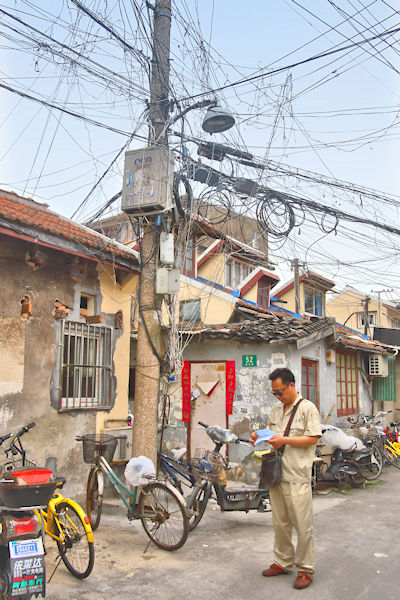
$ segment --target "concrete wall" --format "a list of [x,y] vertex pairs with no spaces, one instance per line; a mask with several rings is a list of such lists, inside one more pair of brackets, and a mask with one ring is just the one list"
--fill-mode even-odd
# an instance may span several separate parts
[[213,254],[210,254],[209,258],[197,269],[197,274],[198,276],[218,284],[224,287],[225,271],[225,257],[223,251],[222,253],[220,249]]
[[[16,432],[25,424],[35,420],[38,425],[22,438],[28,457],[39,465],[43,465],[47,456],[56,456],[58,461],[58,472],[67,478],[66,492],[78,498],[84,494],[88,469],[82,458],[82,446],[75,441],[75,435],[96,430],[96,413],[80,411],[59,413],[55,399],[57,331],[61,323],[52,316],[56,299],[72,309],[69,318],[79,320],[79,304],[81,292],[93,294],[96,313],[103,309],[109,312],[104,312],[104,324],[114,325],[114,314],[119,307],[117,297],[107,297],[106,293],[115,294],[115,289],[103,283],[103,297],[100,286],[97,262],[81,259],[55,250],[40,248],[38,255],[41,263],[37,269],[29,265],[29,243],[6,236],[0,236],[0,259],[2,284],[0,288],[0,340],[2,357],[0,375],[0,433]],[[117,370],[125,370],[125,345],[128,349],[126,363],[129,368],[129,304],[122,307],[124,314],[124,329],[118,343],[119,333],[113,335],[117,354],[114,355],[115,376]],[[27,294],[32,304],[32,317],[21,320],[21,300]],[[127,397],[126,374],[117,387],[117,399]]]
[[100,290],[102,297],[102,312],[107,314],[114,315],[120,310],[122,311],[122,329],[117,331],[118,335],[113,356],[116,381],[116,396],[112,410],[108,412],[99,412],[97,416],[97,430],[103,429],[106,421],[107,426],[118,426],[120,420],[125,425],[128,412],[128,399],[130,356],[130,344],[132,296],[135,297],[138,278],[136,274],[124,274],[121,284],[116,281],[112,267],[99,265]]
[[213,289],[209,286],[182,276],[177,301],[197,300],[201,300],[200,311],[200,319],[203,324],[219,324],[226,323],[231,316],[235,305],[235,299],[228,294],[215,288]]
[[[319,394],[321,419],[322,421],[336,402],[336,362],[329,364],[326,360],[326,347],[323,340],[299,350],[294,345],[280,344],[239,343],[235,341],[224,341],[208,340],[203,342],[192,342],[187,348],[184,356],[185,360],[208,361],[235,360],[236,366],[236,389],[233,407],[233,414],[229,416],[229,426],[239,435],[265,427],[271,408],[277,401],[269,391],[270,387],[268,376],[271,371],[278,367],[286,366],[294,372],[297,390],[301,391],[301,358],[317,360],[319,365]],[[165,441],[168,448],[182,447],[186,446],[186,424],[181,422],[181,413],[182,409],[180,384],[175,384],[171,389],[171,405],[170,426],[165,435]],[[358,378],[360,412],[370,412],[371,403],[369,395],[361,376]],[[239,462],[251,451],[244,446],[230,446],[230,459]],[[242,357],[249,354],[257,355],[257,367],[242,367]],[[337,419],[335,407],[328,423],[346,426],[346,419]]]
[[[350,316],[352,312],[361,313],[365,310],[361,302],[365,297],[352,290],[346,290],[342,293],[334,296],[334,298],[328,302],[326,308],[327,312],[327,316],[332,316],[336,318],[337,322],[344,323],[348,318],[347,326],[364,334],[364,327],[359,327],[357,314]],[[380,303],[376,299],[371,299],[369,303],[369,313],[376,313],[378,326],[392,328],[392,319],[400,320],[400,315],[398,311]],[[373,327],[371,327],[369,333],[373,336]]]

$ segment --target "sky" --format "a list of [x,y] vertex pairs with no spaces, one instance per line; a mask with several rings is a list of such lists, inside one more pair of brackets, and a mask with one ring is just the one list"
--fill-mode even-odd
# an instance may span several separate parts
[[[252,169],[229,159],[205,162],[225,174],[253,179],[262,185],[295,198],[304,198],[363,218],[400,228],[400,171],[398,167],[400,31],[384,37],[381,33],[400,27],[396,3],[379,0],[252,0],[246,4],[235,0],[173,0],[170,96],[182,108],[196,101],[215,97],[235,115],[236,126],[224,134],[214,135],[212,140],[253,153],[263,164],[263,169]],[[147,134],[148,69],[151,56],[151,11],[143,0],[11,0],[1,3],[0,90],[0,119],[2,146],[0,153],[0,187],[31,197],[66,216],[84,222],[121,189],[124,151],[145,146]],[[274,234],[269,235],[270,256],[282,281],[291,277],[290,260],[296,257],[309,268],[335,280],[338,289],[351,284],[367,293],[374,289],[393,289],[382,296],[387,300],[400,299],[399,236],[381,229],[329,216],[296,203],[294,207],[295,224],[287,235],[283,233],[292,213],[285,204],[265,204],[261,213],[253,199],[232,198],[237,212],[258,215]],[[195,110],[173,128],[194,139],[211,140],[200,128],[205,111]],[[176,154],[176,169],[182,169],[182,150],[197,160],[197,145],[172,135],[169,141]],[[215,199],[216,191],[195,188],[196,192]],[[255,75],[257,79],[238,85],[232,83]],[[120,210],[116,202],[109,215]]]

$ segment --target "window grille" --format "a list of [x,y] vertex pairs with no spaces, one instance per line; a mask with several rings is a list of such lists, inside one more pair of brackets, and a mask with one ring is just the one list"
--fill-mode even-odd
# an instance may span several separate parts
[[60,404],[60,410],[95,409],[107,409],[111,407],[111,390],[112,368],[111,352],[112,332],[111,327],[68,321],[64,321],[62,331],[61,377],[62,389]]

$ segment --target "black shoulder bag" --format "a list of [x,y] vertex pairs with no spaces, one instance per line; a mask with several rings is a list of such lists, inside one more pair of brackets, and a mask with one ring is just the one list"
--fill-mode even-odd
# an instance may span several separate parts
[[[280,484],[281,480],[281,474],[282,456],[285,448],[285,444],[279,449],[271,452],[263,456],[260,477],[260,482],[259,487],[264,489],[274,487]],[[298,407],[302,399],[300,399],[294,407],[286,427],[283,435],[284,437],[288,436],[295,415]]]

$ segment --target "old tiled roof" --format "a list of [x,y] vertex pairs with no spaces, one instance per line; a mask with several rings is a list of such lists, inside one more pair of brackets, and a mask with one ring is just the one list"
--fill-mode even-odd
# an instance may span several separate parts
[[359,350],[370,353],[387,354],[391,352],[387,346],[379,341],[370,339],[368,336],[364,336],[339,324],[336,324],[336,338],[335,345],[340,345],[352,350]]
[[12,192],[0,190],[0,227],[4,233],[7,228],[16,235],[31,237],[33,242],[45,244],[65,251],[72,250],[72,246],[63,244],[63,239],[79,249],[80,253],[97,260],[107,259],[113,263],[133,266],[138,264],[138,253],[84,226],[74,222],[48,209],[46,205],[36,202],[31,199],[23,198]]
[[343,347],[370,353],[387,354],[395,352],[388,346],[336,323],[333,317],[300,317],[286,311],[282,312],[277,310],[250,306],[245,302],[239,300],[236,306],[235,315],[247,318],[243,321],[217,325],[207,325],[196,327],[190,329],[182,328],[180,333],[210,339],[224,339],[272,343],[293,343],[313,334],[318,334],[315,339],[330,337],[329,343],[337,347]]
[[333,332],[334,319],[326,317],[313,320],[305,318],[288,318],[266,313],[255,320],[249,320],[238,323],[232,323],[191,328],[190,331],[184,330],[181,331],[191,335],[197,335],[205,338],[224,339],[233,339],[249,341],[261,341],[270,343],[291,342],[295,342],[309,335],[323,330],[330,326]]

